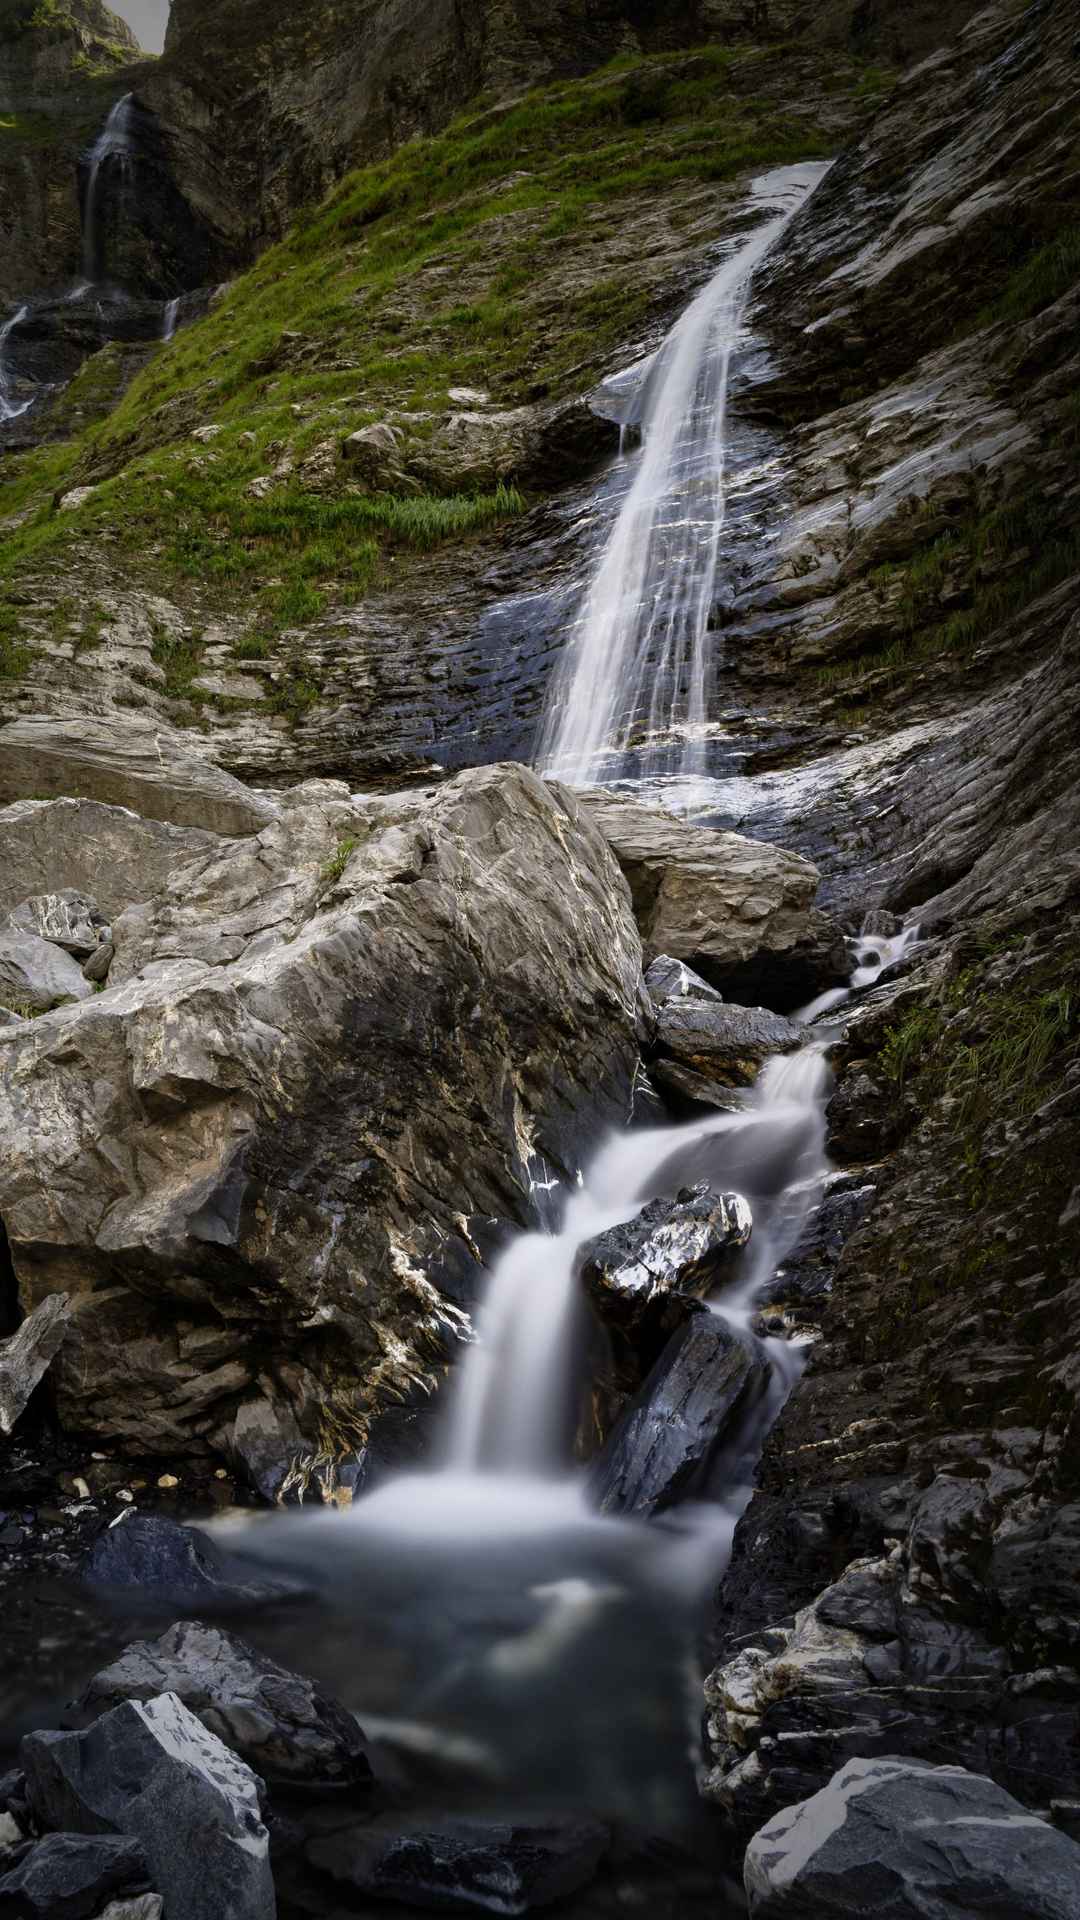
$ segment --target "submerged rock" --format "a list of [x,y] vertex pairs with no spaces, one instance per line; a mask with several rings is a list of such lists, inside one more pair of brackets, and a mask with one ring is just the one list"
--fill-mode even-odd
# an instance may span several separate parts
[[664,1510],[691,1492],[704,1477],[712,1458],[746,1405],[764,1389],[769,1368],[757,1343],[739,1336],[722,1317],[700,1308],[670,1340],[634,1400],[625,1410],[589,1471],[590,1494],[602,1510],[646,1517]]
[[752,1920],[846,1920],[855,1914],[873,1913],[887,1920],[950,1920],[952,1916],[1008,1916],[1008,1920],[1072,1920],[1080,1910],[1080,1847],[1025,1808],[991,1780],[957,1767],[885,1757],[849,1761],[819,1793],[778,1815],[751,1840],[745,1860],[745,1882]]
[[197,1920],[272,1920],[276,1910],[267,1831],[261,1820],[258,1781],[250,1769],[202,1726],[174,1695],[167,1694],[146,1703],[126,1702],[82,1732],[39,1732],[24,1737],[21,1749],[33,1809],[41,1824],[54,1829],[128,1835],[142,1844],[153,1888],[162,1894],[167,1912]]
[[688,998],[677,998],[662,1005],[657,1020],[656,1043],[660,1051],[703,1078],[737,1086],[752,1084],[765,1060],[772,1054],[794,1050],[802,1042],[803,1030],[793,1022],[769,1010]]
[[94,991],[77,962],[61,948],[30,932],[0,932],[0,998],[10,1010],[27,1014],[40,1014],[57,1007],[89,998]]
[[143,1845],[135,1838],[99,1833],[50,1833],[35,1844],[14,1869],[0,1877],[0,1912],[16,1920],[92,1920],[112,1894],[139,1893],[150,1885]]
[[192,1621],[175,1624],[155,1642],[137,1642],[91,1681],[80,1702],[80,1712],[97,1717],[127,1699],[148,1700],[164,1693],[175,1694],[203,1725],[266,1780],[309,1785],[366,1784],[373,1775],[363,1735],[354,1717],[307,1678],[289,1670],[219,1628]]
[[131,1595],[140,1605],[156,1608],[179,1607],[191,1610],[230,1611],[300,1598],[308,1591],[297,1582],[247,1565],[239,1556],[225,1556],[206,1533],[165,1518],[132,1512],[103,1531],[94,1543],[83,1569],[87,1584],[112,1595]]
[[587,1820],[562,1819],[532,1823],[488,1823],[466,1819],[404,1824],[386,1817],[308,1843],[307,1856],[313,1865],[356,1892],[424,1908],[515,1916],[558,1901],[587,1885],[594,1876],[610,1840],[606,1828]]
[[0,1342],[0,1433],[9,1435],[62,1345],[69,1328],[70,1306],[68,1294],[58,1294],[47,1297],[10,1337]]

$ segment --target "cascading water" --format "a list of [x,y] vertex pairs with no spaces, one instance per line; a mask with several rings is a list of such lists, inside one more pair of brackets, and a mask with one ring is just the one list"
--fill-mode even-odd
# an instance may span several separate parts
[[130,92],[115,103],[100,134],[89,152],[87,183],[83,214],[83,269],[87,280],[94,284],[104,276],[105,264],[99,231],[101,173],[107,165],[115,168],[123,182],[129,176],[134,149],[133,130],[133,96]]
[[23,305],[0,326],[0,425],[6,424],[22,416],[32,403],[30,399],[18,403],[11,398],[11,383],[6,364],[6,352],[8,340],[15,329],[27,319],[29,312],[28,306]]
[[163,319],[162,338],[163,342],[168,343],[174,338],[177,328],[181,304],[181,297],[175,297],[166,303]]
[[591,785],[616,771],[631,748],[640,762],[692,777],[702,769],[711,673],[709,629],[725,515],[725,426],[730,366],[740,336],[752,275],[827,167],[811,165],[777,170],[754,184],[757,202],[775,210],[721,267],[681,317],[647,370],[632,416],[642,432],[633,481],[589,587],[577,632],[552,691],[539,755],[541,766],[577,786]]

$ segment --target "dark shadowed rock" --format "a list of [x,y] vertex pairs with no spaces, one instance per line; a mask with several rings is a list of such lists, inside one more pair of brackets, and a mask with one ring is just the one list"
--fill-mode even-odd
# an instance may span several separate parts
[[45,1826],[78,1832],[126,1834],[142,1843],[153,1887],[163,1895],[167,1911],[193,1920],[273,1920],[275,1904],[267,1833],[260,1816],[259,1784],[251,1770],[200,1724],[175,1696],[166,1694],[145,1704],[128,1701],[80,1733],[42,1732],[25,1736],[21,1750],[34,1812]]
[[699,1075],[731,1085],[751,1085],[765,1059],[774,1053],[790,1051],[800,1044],[803,1031],[794,1022],[765,1009],[686,998],[671,1000],[659,1010],[655,1040],[659,1050]]
[[845,1075],[828,1105],[828,1151],[841,1159],[862,1162],[877,1159],[895,1143],[903,1128],[903,1111],[898,1091],[879,1076],[862,1069]]
[[1080,1911],[1080,1847],[1025,1808],[991,1780],[956,1767],[885,1757],[848,1762],[819,1793],[779,1814],[750,1841],[745,1864],[745,1883],[753,1920],[845,1920],[869,1912],[886,1920],[973,1920],[1073,1920]]
[[877,1188],[860,1175],[844,1172],[827,1176],[821,1198],[808,1216],[798,1242],[758,1296],[761,1305],[781,1304],[801,1315],[820,1313],[822,1303],[832,1289],[833,1278],[845,1245],[871,1206]]
[[157,1642],[137,1642],[91,1681],[79,1705],[82,1712],[96,1718],[128,1698],[145,1701],[164,1693],[175,1694],[203,1725],[266,1780],[294,1783],[333,1785],[370,1782],[371,1769],[362,1733],[354,1717],[307,1678],[289,1670],[219,1628],[194,1621],[175,1624]]
[[14,1869],[0,1878],[0,1912],[12,1920],[89,1920],[112,1895],[140,1892],[150,1886],[143,1848],[137,1839],[106,1834],[52,1833],[41,1839]]
[[310,1842],[306,1853],[313,1865],[356,1892],[425,1908],[516,1916],[548,1905],[586,1886],[593,1877],[609,1842],[606,1828],[590,1821],[568,1819],[536,1824],[503,1824],[452,1820],[404,1825],[388,1818]]
[[723,1318],[701,1308],[673,1336],[635,1398],[624,1411],[590,1470],[589,1485],[593,1497],[602,1510],[646,1516],[663,1511],[694,1488],[745,1405],[764,1389],[768,1368],[757,1344],[738,1336]]
[[745,1105],[745,1089],[730,1086],[667,1058],[661,1057],[651,1062],[649,1068],[650,1080],[663,1096],[670,1109],[678,1115],[702,1107],[718,1111],[737,1112]]
[[10,1337],[0,1342],[0,1433],[9,1434],[63,1343],[69,1325],[70,1307],[67,1294],[58,1294],[46,1298]]
[[119,1597],[126,1596],[139,1605],[221,1611],[229,1611],[301,1598],[305,1591],[297,1582],[248,1567],[239,1556],[226,1556],[206,1534],[162,1517],[132,1513],[99,1535],[85,1563],[84,1578],[90,1586]]

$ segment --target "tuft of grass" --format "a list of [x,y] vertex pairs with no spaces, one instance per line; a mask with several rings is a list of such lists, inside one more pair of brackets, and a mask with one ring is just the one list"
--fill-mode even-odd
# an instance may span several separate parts
[[339,841],[334,852],[323,865],[320,871],[321,881],[326,885],[333,885],[341,878],[358,843],[356,836],[351,836]]
[[994,301],[983,308],[977,316],[976,325],[981,328],[1002,322],[1018,323],[1036,316],[1072,289],[1080,278],[1080,227],[1066,227],[1030,254],[1012,274]]

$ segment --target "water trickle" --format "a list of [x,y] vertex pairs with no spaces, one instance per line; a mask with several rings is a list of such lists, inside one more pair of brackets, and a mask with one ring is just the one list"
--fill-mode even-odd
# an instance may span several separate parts
[[11,382],[6,363],[6,352],[8,340],[15,329],[27,319],[30,309],[24,304],[0,326],[0,426],[23,416],[32,403],[30,399],[18,403],[11,399]]
[[702,767],[712,671],[709,630],[725,516],[725,426],[730,367],[740,337],[752,275],[827,167],[811,165],[778,170],[755,183],[755,198],[774,211],[730,257],[686,310],[649,366],[633,405],[642,440],[635,477],[588,589],[578,631],[553,688],[539,756],[543,767],[576,785],[589,785],[614,773],[631,748],[642,758],[692,778]]
[[167,343],[173,339],[176,333],[181,303],[180,297],[175,297],[166,303],[163,317],[162,340]]
[[116,102],[89,154],[87,185],[83,216],[83,270],[88,282],[95,283],[103,277],[105,265],[99,235],[100,190],[102,170],[109,163],[116,167],[122,184],[129,177],[134,150],[133,129],[133,96],[130,92]]

